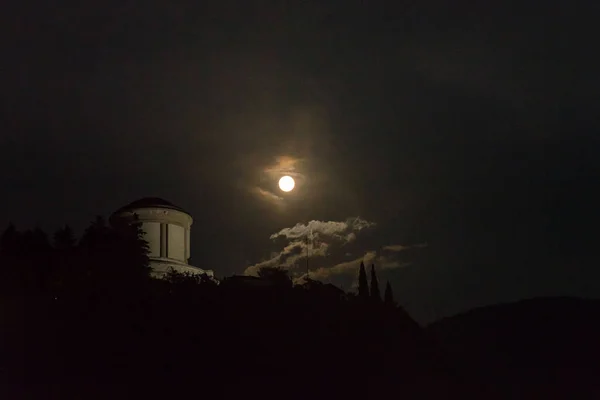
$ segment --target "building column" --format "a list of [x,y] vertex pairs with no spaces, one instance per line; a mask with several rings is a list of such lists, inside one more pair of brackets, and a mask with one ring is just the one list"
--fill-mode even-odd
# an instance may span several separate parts
[[168,255],[167,248],[168,243],[167,238],[168,231],[167,230],[167,224],[161,223],[160,226],[160,257],[165,259]]
[[190,248],[190,240],[191,228],[189,225],[185,231],[185,253],[186,263],[188,263],[188,261],[190,258],[191,253]]

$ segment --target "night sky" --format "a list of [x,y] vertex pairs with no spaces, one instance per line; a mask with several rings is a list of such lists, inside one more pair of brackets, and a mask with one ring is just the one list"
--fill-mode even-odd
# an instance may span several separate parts
[[[318,1],[153,1],[55,2],[9,1],[0,13],[2,59],[0,102],[0,221],[5,227],[11,219],[21,228],[41,227],[51,231],[68,222],[79,234],[97,214],[105,215],[140,197],[159,196],[192,213],[192,265],[214,270],[218,277],[251,272],[262,265],[283,265],[299,278],[305,271],[305,235],[312,230],[311,276],[352,289],[360,260],[378,265],[380,282],[391,281],[396,299],[421,323],[482,305],[542,295],[576,295],[590,297],[600,293],[600,266],[598,252],[600,149],[600,89],[597,22],[600,2],[505,1],[503,5],[451,0],[398,2]],[[285,173],[296,177],[296,190],[286,194],[277,189],[277,179]]]

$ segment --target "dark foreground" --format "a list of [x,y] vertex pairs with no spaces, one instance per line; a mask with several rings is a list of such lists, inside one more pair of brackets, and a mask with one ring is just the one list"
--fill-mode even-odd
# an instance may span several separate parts
[[215,288],[201,295],[190,295],[185,289],[156,284],[152,292],[139,299],[118,298],[114,293],[70,301],[65,299],[15,299],[4,320],[11,323],[4,331],[2,366],[9,398],[102,398],[211,396],[209,397],[256,396],[263,398],[376,398],[393,393],[397,395],[445,395],[458,389],[456,377],[419,327],[399,309],[321,296],[299,289],[271,289],[253,293],[230,292]]
[[330,398],[360,399],[401,398],[467,399],[599,398],[600,354],[600,307],[597,302],[572,299],[545,299],[485,308],[438,322],[423,330],[402,309],[394,304],[390,289],[381,300],[374,271],[369,292],[364,265],[359,270],[359,294],[348,293],[313,280],[294,286],[284,270],[263,270],[255,280],[228,280],[218,285],[210,279],[173,274],[163,281],[149,278],[147,251],[138,226],[125,224],[108,227],[98,218],[76,242],[68,228],[57,231],[52,245],[41,230],[20,232],[10,226],[0,237],[0,399],[184,398],[197,395],[212,398],[254,397],[285,399]]
[[205,395],[211,398],[230,398],[234,396],[259,396],[263,398],[379,398],[387,396],[416,398],[596,398],[600,392],[598,382],[598,303],[579,300],[549,299],[484,309],[442,321],[422,330],[400,309],[312,293],[299,288],[291,289],[274,288],[257,292],[211,288],[192,295],[198,288],[175,287],[157,282],[152,292],[136,300],[119,298],[113,293],[71,302],[63,299],[15,299],[3,312],[4,317],[2,358],[5,398],[80,398],[181,397]]

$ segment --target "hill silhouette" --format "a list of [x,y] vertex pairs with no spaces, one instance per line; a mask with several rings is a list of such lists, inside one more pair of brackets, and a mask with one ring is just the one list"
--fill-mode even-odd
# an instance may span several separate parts
[[600,301],[566,297],[549,297],[524,300],[514,303],[489,306],[475,309],[463,314],[441,320],[428,326],[426,330],[447,352],[452,362],[463,374],[483,383],[488,389],[488,394],[501,398],[600,398],[600,384],[597,378],[600,374]]

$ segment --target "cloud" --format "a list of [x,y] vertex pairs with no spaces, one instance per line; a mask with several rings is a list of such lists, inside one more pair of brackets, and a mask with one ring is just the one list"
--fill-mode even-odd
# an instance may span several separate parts
[[247,268],[244,273],[246,275],[257,275],[258,271],[259,270],[264,267],[279,267],[290,270],[297,266],[298,261],[306,258],[307,251],[311,258],[316,256],[323,257],[327,255],[329,244],[322,242],[314,244],[307,244],[306,241],[300,240],[294,240],[287,245],[278,253],[273,253],[269,259],[253,265]]
[[[298,223],[291,227],[284,228],[277,232],[270,235],[270,239],[275,243],[285,242],[280,251],[274,253],[267,259],[248,267],[244,273],[248,275],[256,275],[260,268],[277,266],[288,270],[294,281],[298,283],[306,277],[305,261],[308,253],[311,259],[310,263],[312,268],[309,272],[311,278],[324,281],[344,282],[356,284],[359,266],[362,261],[367,265],[375,264],[378,271],[382,272],[402,268],[411,264],[411,260],[406,260],[407,256],[406,250],[427,247],[427,243],[420,243],[408,245],[400,244],[387,245],[374,249],[370,247],[361,246],[360,232],[377,224],[358,217],[353,217],[342,221],[325,221],[313,220],[307,223]],[[351,253],[340,247],[351,244]],[[362,254],[362,256],[350,260],[346,260],[353,255]]]
[[299,223],[289,228],[285,228],[271,235],[270,239],[274,241],[283,238],[289,242],[277,253],[272,254],[270,258],[248,267],[244,273],[248,275],[256,275],[259,268],[277,266],[291,270],[298,266],[298,261],[306,258],[307,254],[311,257],[327,257],[331,244],[338,243],[343,245],[355,240],[358,232],[375,225],[375,223],[367,221],[359,217],[353,217],[343,221],[323,221],[313,220],[305,224]]
[[391,245],[385,246],[381,249],[385,251],[398,252],[409,249],[411,247],[398,244],[394,245]]
[[419,243],[421,244],[407,245],[403,245],[399,244],[383,246],[382,250],[384,251],[395,252],[399,252],[407,250],[414,248],[424,248],[428,246],[428,244],[426,243]]
[[278,178],[282,175],[290,175],[294,177],[302,176],[297,170],[297,165],[303,160],[289,156],[276,156],[275,159],[275,163],[264,168],[263,172],[268,175],[272,178]]
[[296,183],[296,190],[300,189],[304,181],[304,175],[298,171],[299,163],[303,160],[290,156],[277,156],[274,163],[266,166],[261,170],[262,174],[260,183],[250,188],[251,192],[261,199],[275,205],[283,205],[284,198],[278,195],[275,190],[276,184],[281,176],[286,175],[292,176]]
[[389,257],[381,255],[376,259],[375,265],[377,269],[381,271],[382,270],[389,270],[401,268],[408,266],[412,264],[411,262],[406,262],[393,257]]
[[[368,264],[372,263],[375,259],[377,255],[376,251],[367,251],[363,256],[350,261],[343,262],[330,267],[322,267],[312,271],[310,271],[310,278],[317,280],[326,280],[334,276],[357,274],[361,262]],[[303,278],[307,275],[303,275]]]
[[366,228],[374,226],[375,223],[367,221],[359,217],[350,218],[343,222],[335,221],[324,221],[312,220],[307,224],[299,223],[290,228],[285,228],[269,237],[273,239],[280,237],[284,237],[288,239],[298,239],[310,237],[317,238],[329,237],[347,243],[356,239],[356,233]]
[[253,187],[252,192],[259,196],[261,198],[265,200],[275,204],[279,204],[283,199],[283,198],[269,191],[263,189],[259,187]]
[[310,278],[318,280],[329,280],[333,278],[345,275],[350,275],[356,278],[361,262],[363,262],[367,267],[372,264],[376,264],[376,269],[380,271],[402,268],[412,264],[411,262],[405,262],[392,257],[383,256],[374,250],[366,251],[363,256],[350,261],[343,262],[329,267],[322,267],[310,271]]

